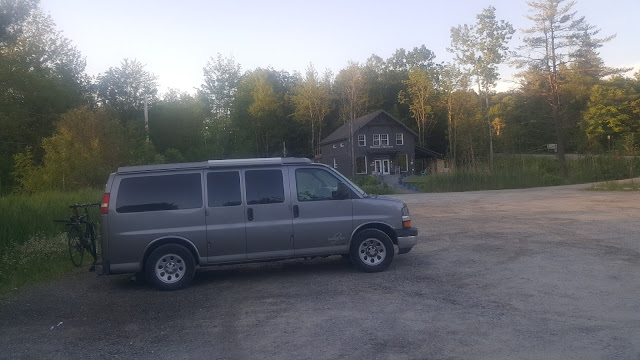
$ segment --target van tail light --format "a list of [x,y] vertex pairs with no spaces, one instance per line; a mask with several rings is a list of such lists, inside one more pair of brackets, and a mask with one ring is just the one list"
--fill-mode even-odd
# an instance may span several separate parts
[[100,209],[100,213],[104,215],[107,214],[108,214],[109,202],[110,198],[110,194],[108,193],[104,193],[102,199]]
[[408,216],[403,216],[402,223],[404,229],[412,228],[411,227],[411,218]]

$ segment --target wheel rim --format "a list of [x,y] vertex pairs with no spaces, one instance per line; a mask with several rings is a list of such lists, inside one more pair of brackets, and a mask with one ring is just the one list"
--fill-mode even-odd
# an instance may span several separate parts
[[384,245],[380,240],[374,238],[370,238],[365,240],[360,244],[358,252],[360,260],[365,264],[371,266],[375,266],[381,263],[385,260],[386,256],[386,249]]
[[170,284],[181,280],[185,276],[186,270],[186,265],[182,257],[178,255],[174,254],[166,254],[159,258],[155,265],[155,273],[157,278],[164,283]]
[[74,266],[78,267],[82,266],[84,251],[85,250],[83,245],[79,234],[71,233],[68,239],[68,248],[71,261]]

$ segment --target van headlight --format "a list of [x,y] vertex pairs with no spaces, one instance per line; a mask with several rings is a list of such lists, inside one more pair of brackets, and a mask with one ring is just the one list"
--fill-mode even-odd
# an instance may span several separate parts
[[405,228],[406,229],[411,227],[411,218],[409,212],[409,210],[406,204],[405,203],[402,209],[402,220],[403,228]]

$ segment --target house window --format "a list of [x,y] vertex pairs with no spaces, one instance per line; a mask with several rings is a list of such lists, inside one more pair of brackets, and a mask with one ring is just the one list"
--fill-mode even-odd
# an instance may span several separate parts
[[340,143],[340,147],[343,148],[344,147],[344,143]]
[[374,134],[373,137],[373,146],[380,146],[380,134]]
[[389,145],[389,139],[388,134],[382,134],[380,135],[381,139],[381,145]]
[[337,161],[334,157],[333,162],[333,168],[336,169],[338,168]]
[[403,145],[403,133],[397,133],[396,136],[396,145]]
[[367,163],[366,156],[359,156],[361,157],[356,157],[356,174],[367,174]]
[[363,134],[358,136],[358,145],[361,146],[366,146],[366,136]]
[[396,157],[396,162],[395,160],[396,167],[399,167],[401,172],[407,172],[408,170],[408,155],[406,154],[398,154]]

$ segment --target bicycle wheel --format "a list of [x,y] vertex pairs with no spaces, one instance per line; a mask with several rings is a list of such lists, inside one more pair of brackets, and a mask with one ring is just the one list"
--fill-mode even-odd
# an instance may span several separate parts
[[98,255],[98,251],[96,239],[96,233],[93,224],[89,223],[86,224],[86,229],[85,238],[87,241],[87,251],[88,249],[93,258],[94,262],[97,261]]
[[69,254],[72,264],[76,267],[81,267],[83,260],[85,248],[84,243],[84,236],[78,226],[74,226],[69,229],[68,236],[68,246]]

